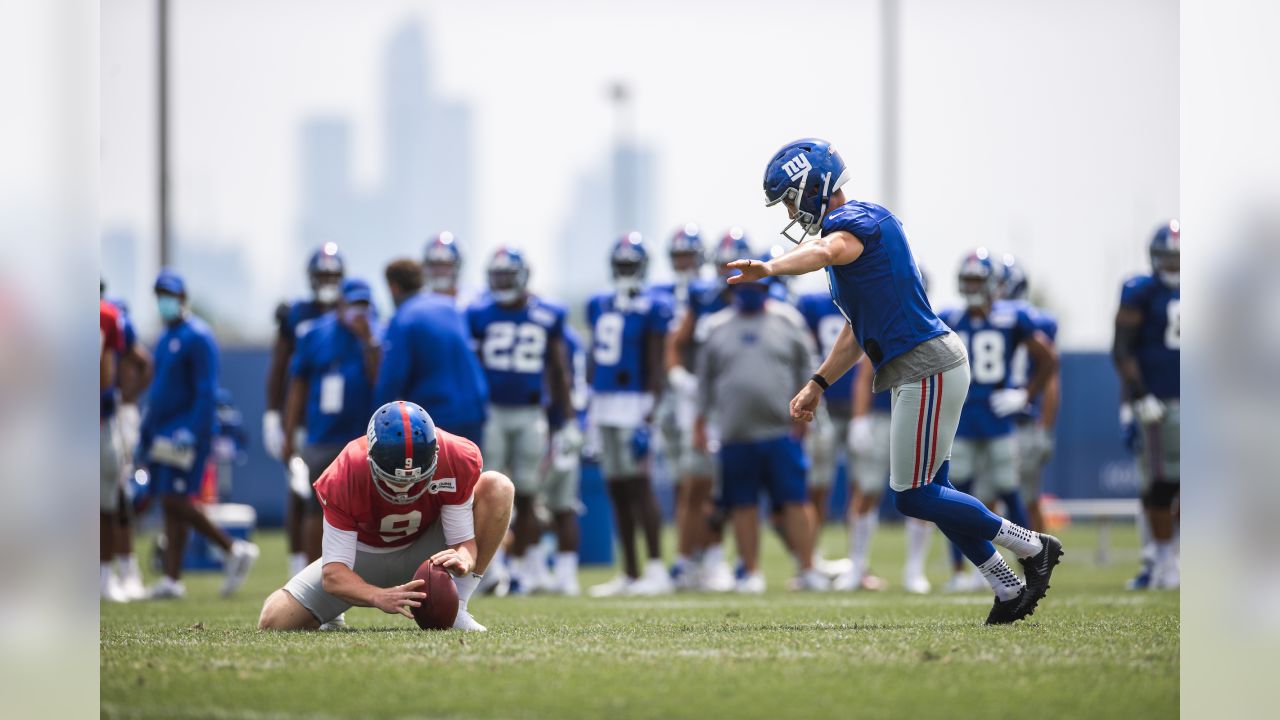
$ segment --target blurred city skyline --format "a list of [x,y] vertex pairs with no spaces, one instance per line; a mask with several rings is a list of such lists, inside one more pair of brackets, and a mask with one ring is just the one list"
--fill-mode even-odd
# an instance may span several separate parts
[[[536,290],[575,304],[607,283],[607,248],[623,227],[641,230],[655,255],[651,277],[668,275],[663,248],[671,228],[697,221],[710,244],[730,224],[744,225],[758,251],[776,242],[785,218],[760,202],[759,173],[772,150],[796,136],[817,135],[831,138],[854,170],[849,196],[875,202],[880,198],[878,3],[799,4],[788,13],[817,12],[861,41],[841,47],[835,64],[843,68],[814,111],[806,82],[777,30],[782,10],[766,3],[708,4],[690,8],[663,1],[637,8],[598,9],[578,3],[496,3],[484,10],[395,0],[361,4],[288,0],[249,4],[174,0],[171,28],[173,242],[177,267],[190,276],[193,300],[232,342],[267,341],[275,302],[305,293],[304,258],[320,242],[338,241],[353,273],[371,279],[388,311],[380,270],[393,256],[419,257],[428,236],[448,228],[462,240],[465,285],[478,288],[487,252],[506,243],[527,249]],[[898,212],[942,306],[954,300],[954,264],[977,244],[1018,255],[1030,272],[1035,292],[1062,316],[1062,344],[1071,350],[1105,347],[1121,278],[1146,267],[1145,240],[1158,222],[1177,211],[1177,8],[1151,0],[1123,7],[1088,1],[1069,10],[988,0],[958,9],[938,1],[903,2]],[[103,13],[103,266],[110,292],[131,300],[143,328],[154,328],[147,286],[155,271],[152,2],[124,0]],[[622,118],[609,96],[615,82],[628,88],[630,110]],[[804,290],[824,285],[816,275],[799,282]],[[614,188],[615,173],[633,186]]]

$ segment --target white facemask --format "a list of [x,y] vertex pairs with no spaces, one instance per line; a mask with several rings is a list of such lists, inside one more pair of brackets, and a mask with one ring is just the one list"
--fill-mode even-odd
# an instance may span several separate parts
[[316,300],[323,304],[331,304],[336,303],[341,294],[341,289],[339,284],[333,284],[327,283],[317,287],[315,293]]

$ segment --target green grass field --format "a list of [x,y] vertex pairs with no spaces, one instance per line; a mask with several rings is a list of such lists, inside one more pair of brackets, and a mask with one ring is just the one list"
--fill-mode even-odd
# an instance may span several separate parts
[[[1136,537],[1130,529],[1113,533],[1113,564],[1095,565],[1096,532],[1087,525],[1062,533],[1067,552],[1048,597],[1030,621],[1002,627],[982,626],[991,602],[989,594],[909,596],[899,590],[903,538],[900,529],[889,525],[876,538],[874,564],[892,585],[883,593],[797,594],[782,590],[790,568],[774,540],[766,544],[770,592],[762,597],[683,595],[654,599],[477,598],[471,610],[490,633],[422,632],[409,620],[363,608],[348,612],[346,632],[266,634],[253,630],[262,599],[285,580],[282,536],[260,534],[263,558],[239,596],[228,601],[216,597],[220,576],[190,576],[186,601],[103,605],[101,620],[101,698],[104,717],[187,718],[504,718],[993,717],[1169,717],[1177,715],[1179,696],[1179,601],[1177,593],[1126,593],[1121,586],[1134,567]],[[938,588],[946,577],[942,537],[934,535],[929,575]],[[841,554],[843,532],[831,527],[823,540],[830,557]],[[610,570],[592,568],[583,572],[584,586],[609,578]]]

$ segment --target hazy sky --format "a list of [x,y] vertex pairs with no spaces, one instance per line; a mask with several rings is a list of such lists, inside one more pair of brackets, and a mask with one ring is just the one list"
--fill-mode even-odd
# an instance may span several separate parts
[[[254,291],[244,321],[250,333],[266,334],[273,300],[303,290],[302,260],[292,250],[297,236],[298,130],[304,119],[321,114],[348,118],[353,124],[357,181],[372,186],[381,178],[382,72],[386,41],[400,24],[418,18],[426,29],[429,70],[441,93],[470,105],[476,124],[476,247],[488,248],[516,236],[532,249],[537,284],[554,295],[557,274],[577,269],[545,247],[573,213],[571,192],[576,178],[603,161],[613,129],[604,87],[617,78],[634,88],[638,137],[658,152],[659,202],[664,227],[695,220],[714,233],[733,223],[746,227],[759,247],[771,243],[785,220],[780,210],[761,206],[760,174],[770,154],[785,141],[812,134],[833,140],[855,172],[847,190],[858,199],[880,200],[878,143],[879,89],[878,2],[652,2],[640,3],[532,2],[442,3],[389,0],[173,0],[174,221],[179,233],[240,244],[251,252]],[[1146,267],[1144,242],[1157,222],[1178,211],[1177,3],[1154,0],[1128,3],[910,0],[902,4],[901,190],[895,208],[909,231],[918,259],[932,272],[937,303],[955,299],[953,272],[963,251],[980,244],[1019,254],[1052,308],[1062,316],[1062,343],[1073,348],[1104,348],[1122,276]],[[102,216],[104,229],[130,228],[149,249],[154,243],[154,107],[152,97],[152,0],[114,0],[102,9]],[[154,258],[144,258],[143,278],[154,272]]]

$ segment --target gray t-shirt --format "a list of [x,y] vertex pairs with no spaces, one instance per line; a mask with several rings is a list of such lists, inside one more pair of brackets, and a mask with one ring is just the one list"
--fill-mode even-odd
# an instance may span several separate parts
[[887,363],[878,370],[873,379],[873,392],[879,393],[905,383],[909,383],[944,372],[968,362],[966,349],[954,332],[947,333],[923,342]]
[[741,442],[774,438],[791,433],[790,401],[810,376],[815,360],[812,338],[799,312],[787,304],[770,300],[762,313],[744,314],[732,306],[706,318],[703,344],[698,352],[696,370],[699,382],[699,412],[704,416],[715,415],[722,442]]

